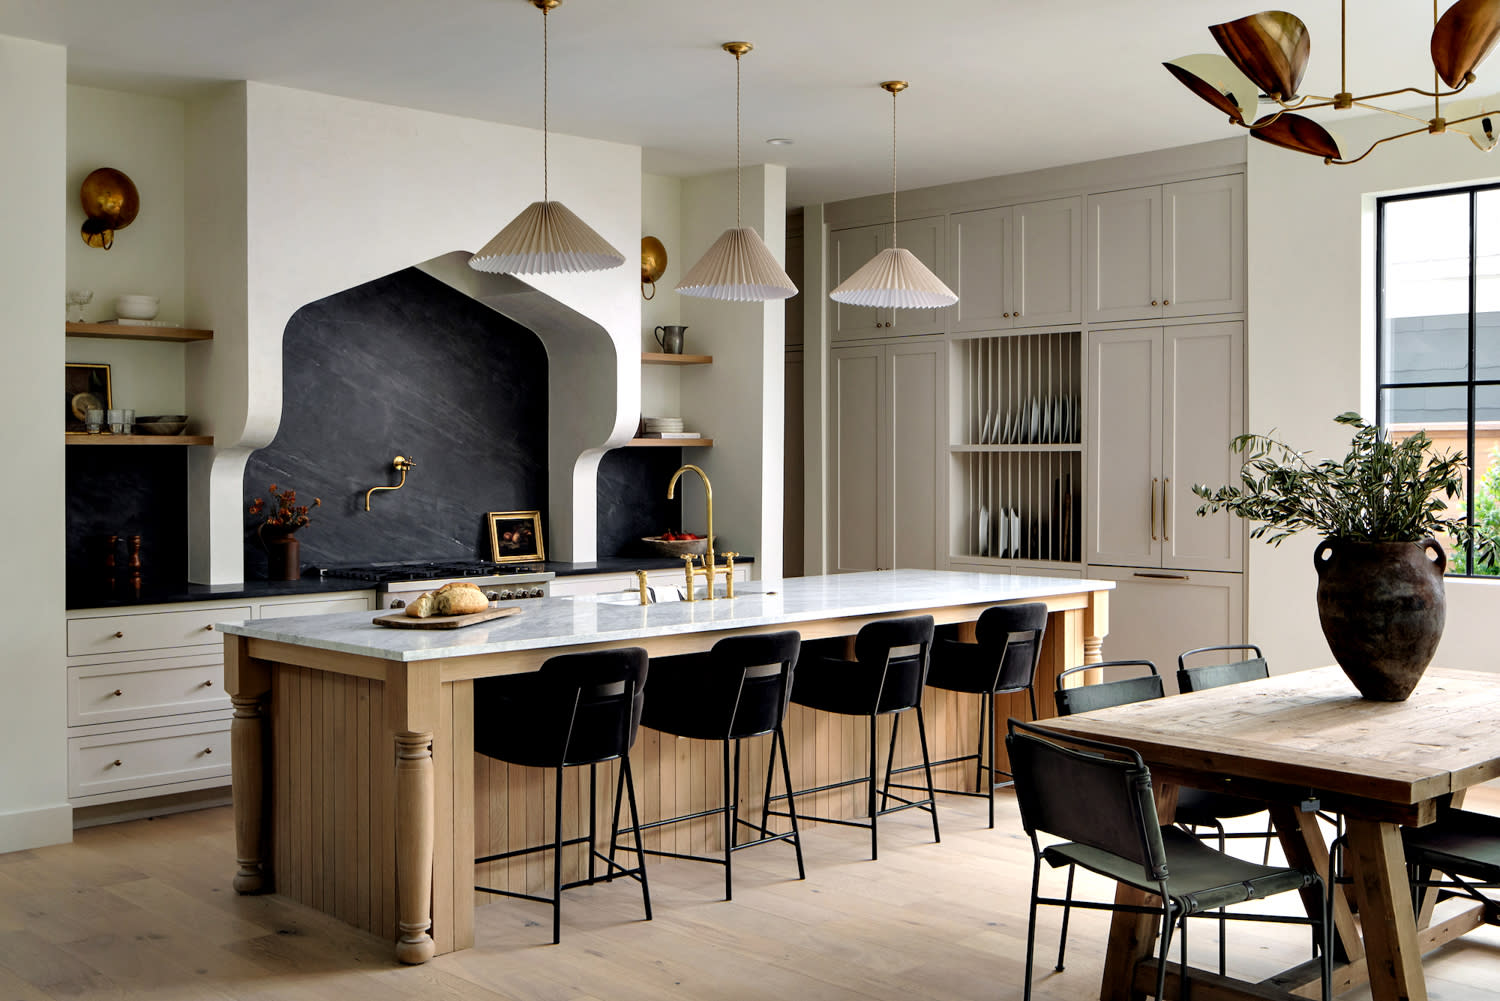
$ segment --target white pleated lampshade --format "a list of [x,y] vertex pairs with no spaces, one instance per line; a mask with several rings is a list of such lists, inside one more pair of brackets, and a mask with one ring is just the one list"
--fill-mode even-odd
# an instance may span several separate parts
[[507,274],[529,274],[598,271],[618,267],[624,263],[625,256],[561,203],[556,201],[539,201],[531,204],[469,260],[470,266],[479,271]]
[[764,301],[787,299],[799,291],[756,231],[751,227],[727,229],[676,286],[676,291],[684,295],[732,301]]
[[933,308],[950,306],[959,298],[909,250],[888,247],[880,252],[830,293],[830,298],[838,302],[858,306],[892,308]]

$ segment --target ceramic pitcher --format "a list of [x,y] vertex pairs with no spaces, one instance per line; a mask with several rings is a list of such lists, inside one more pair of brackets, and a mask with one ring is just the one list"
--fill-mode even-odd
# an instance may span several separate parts
[[654,334],[664,353],[672,354],[682,354],[684,345],[684,335],[687,325],[668,325],[655,327]]

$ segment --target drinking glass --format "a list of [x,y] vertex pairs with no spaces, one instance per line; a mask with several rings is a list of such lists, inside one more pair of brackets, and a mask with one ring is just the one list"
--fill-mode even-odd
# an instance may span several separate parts
[[102,430],[106,413],[101,409],[87,409],[85,415],[85,420],[86,430],[88,434],[99,434]]
[[123,434],[125,426],[124,423],[124,411],[121,409],[109,409],[107,412],[107,423],[111,434]]

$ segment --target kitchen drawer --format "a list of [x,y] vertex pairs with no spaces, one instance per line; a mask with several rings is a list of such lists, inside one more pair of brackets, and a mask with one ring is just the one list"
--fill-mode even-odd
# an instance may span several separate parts
[[368,611],[371,607],[371,599],[364,595],[354,597],[330,598],[260,605],[258,617],[263,619],[357,611]]
[[95,655],[199,645],[222,646],[222,636],[212,628],[215,622],[250,618],[251,608],[247,606],[190,608],[178,611],[72,618],[67,621],[67,652],[69,656]]
[[227,781],[230,775],[230,719],[219,719],[196,723],[69,738],[68,743],[69,765],[69,795],[74,798],[205,779],[222,778]]
[[223,687],[223,654],[205,652],[197,656],[168,658],[151,661],[74,667],[68,668],[68,724],[72,726],[165,716],[180,713],[230,708],[230,701]]

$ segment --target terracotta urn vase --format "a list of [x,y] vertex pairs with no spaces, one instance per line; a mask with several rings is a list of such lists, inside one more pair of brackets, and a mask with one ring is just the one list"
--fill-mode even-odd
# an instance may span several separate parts
[[1431,537],[1417,542],[1359,542],[1330,538],[1322,540],[1313,556],[1319,579],[1317,601],[1322,630],[1337,662],[1365,699],[1396,702],[1408,699],[1434,655],[1445,625],[1445,552]]

